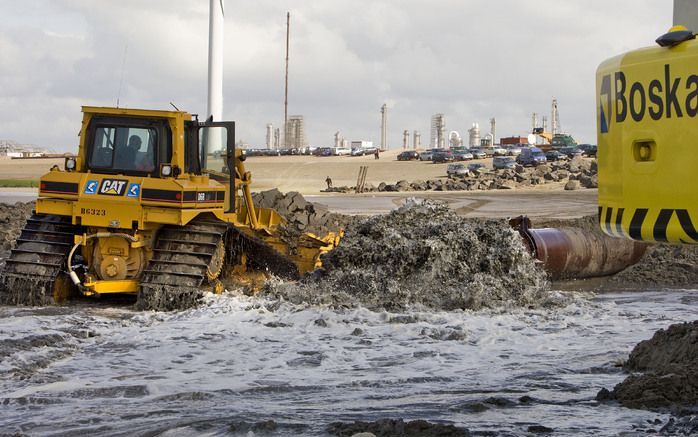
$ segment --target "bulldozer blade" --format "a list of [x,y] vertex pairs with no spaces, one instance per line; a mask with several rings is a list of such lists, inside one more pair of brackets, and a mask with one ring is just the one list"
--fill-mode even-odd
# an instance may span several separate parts
[[229,234],[230,241],[227,245],[233,256],[239,254],[245,254],[247,258],[248,266],[256,270],[266,271],[282,278],[295,280],[300,278],[299,268],[292,259],[276,250],[272,245],[266,242],[261,238],[244,232],[234,227]]

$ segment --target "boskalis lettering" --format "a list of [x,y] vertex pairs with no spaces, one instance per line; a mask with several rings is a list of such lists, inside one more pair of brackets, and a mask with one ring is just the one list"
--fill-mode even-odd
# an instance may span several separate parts
[[126,186],[128,181],[124,180],[112,179],[103,179],[99,189],[99,194],[105,195],[109,195],[120,196],[124,194]]
[[686,77],[672,75],[671,64],[664,64],[662,73],[658,72],[657,77],[644,81],[634,81],[631,76],[622,71],[618,71],[602,76],[600,89],[599,128],[601,133],[608,133],[613,123],[619,124],[632,120],[638,123],[648,117],[652,120],[692,117],[698,116],[698,75],[692,73]]

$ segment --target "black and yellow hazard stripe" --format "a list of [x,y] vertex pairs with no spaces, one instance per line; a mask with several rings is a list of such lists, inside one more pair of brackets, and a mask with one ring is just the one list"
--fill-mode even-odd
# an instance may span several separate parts
[[[599,206],[598,213],[600,226],[603,232],[610,236],[628,238],[639,241],[660,242],[668,242],[690,244],[698,244],[698,231],[694,225],[694,220],[687,209],[664,208],[657,210],[651,210],[647,208],[638,208],[632,209],[618,208]],[[630,217],[630,221],[624,221],[624,216]],[[671,238],[675,235],[679,237]],[[676,220],[672,220],[675,216]]]

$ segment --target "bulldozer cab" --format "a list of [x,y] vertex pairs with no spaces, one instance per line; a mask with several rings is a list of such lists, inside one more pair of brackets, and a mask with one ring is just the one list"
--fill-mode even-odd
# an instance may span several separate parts
[[[203,174],[213,172],[225,172],[234,167],[234,158],[235,122],[199,122],[196,117],[192,120],[190,114],[182,113],[182,126],[176,117],[169,117],[169,112],[158,113],[134,110],[124,110],[124,114],[99,113],[93,108],[85,108],[87,126],[83,142],[86,170],[94,173],[107,174],[121,174],[131,176],[174,177]],[[183,134],[177,138],[179,131]]]

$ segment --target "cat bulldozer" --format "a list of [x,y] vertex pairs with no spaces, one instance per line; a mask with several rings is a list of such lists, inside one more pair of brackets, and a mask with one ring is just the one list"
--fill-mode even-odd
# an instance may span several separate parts
[[2,270],[0,281],[0,300],[7,304],[42,305],[60,303],[73,295],[97,296],[113,294],[137,295],[137,306],[144,309],[176,309],[193,305],[206,290],[221,292],[223,276],[258,280],[270,274],[294,279],[320,266],[320,255],[332,249],[339,241],[339,235],[332,233],[321,236],[305,233],[291,242],[283,231],[283,219],[275,210],[254,207],[250,190],[251,174],[244,168],[244,153],[235,147],[235,122],[201,121],[187,112],[93,107],[84,107],[78,155],[65,159],[64,170],[55,166],[41,178],[35,212],[28,220]]
[[639,241],[681,244],[698,244],[698,112],[698,43],[693,32],[682,26],[675,26],[657,39],[658,46],[635,50],[606,60],[598,67],[596,77],[597,128],[598,148],[599,216],[601,229],[607,235]]

